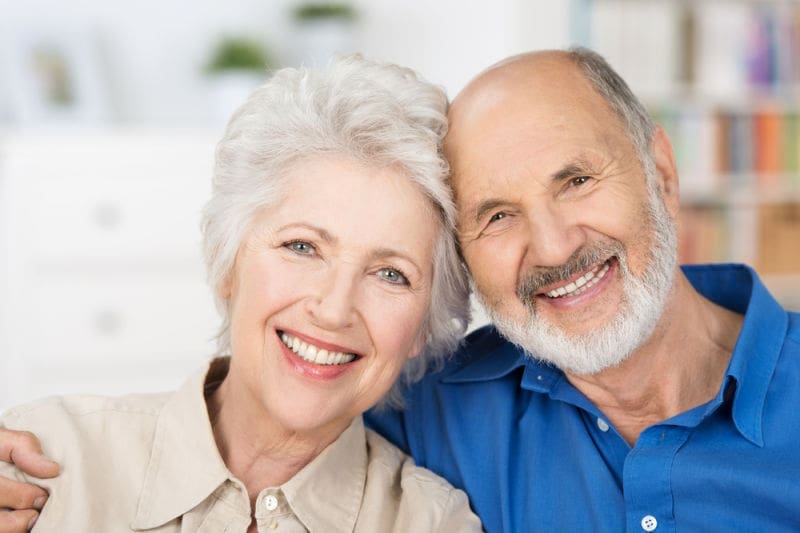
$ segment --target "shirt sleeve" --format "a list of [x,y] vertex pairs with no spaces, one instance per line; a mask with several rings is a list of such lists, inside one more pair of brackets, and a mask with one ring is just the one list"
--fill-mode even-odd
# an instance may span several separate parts
[[450,494],[442,514],[442,519],[434,531],[443,533],[447,533],[457,531],[461,533],[483,532],[480,520],[471,509],[466,494],[462,491],[457,489],[453,489]]

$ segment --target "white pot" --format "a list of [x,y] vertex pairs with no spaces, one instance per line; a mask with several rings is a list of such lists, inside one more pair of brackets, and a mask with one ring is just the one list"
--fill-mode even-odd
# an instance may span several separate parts
[[294,53],[296,63],[311,66],[318,66],[325,65],[334,53],[349,53],[354,51],[353,26],[350,22],[337,19],[322,19],[318,20],[300,22],[296,25]]
[[213,74],[209,79],[209,111],[213,121],[218,124],[226,124],[236,109],[241,106],[252,92],[266,80],[266,74],[259,74],[248,71],[233,71]]

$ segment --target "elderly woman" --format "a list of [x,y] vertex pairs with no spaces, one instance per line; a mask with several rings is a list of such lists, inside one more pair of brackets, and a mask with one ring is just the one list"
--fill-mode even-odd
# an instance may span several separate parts
[[395,382],[418,378],[428,365],[454,348],[466,324],[468,290],[453,238],[453,208],[445,180],[447,167],[438,150],[446,128],[446,95],[406,69],[351,57],[337,60],[326,70],[281,69],[237,111],[217,149],[212,195],[202,219],[208,273],[223,319],[218,341],[222,353],[175,393],[114,398],[68,397],[47,399],[10,410],[1,418],[4,427],[33,431],[64,470],[58,478],[41,482],[52,494],[34,529],[38,531],[98,532],[131,531],[349,531],[468,531],[481,529],[464,495],[362,426],[361,413],[380,402],[393,402]]

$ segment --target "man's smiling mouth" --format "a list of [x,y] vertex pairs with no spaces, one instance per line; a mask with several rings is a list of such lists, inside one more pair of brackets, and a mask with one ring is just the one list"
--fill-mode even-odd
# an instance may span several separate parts
[[610,267],[610,260],[605,261],[594,269],[587,272],[578,278],[562,286],[544,293],[548,298],[574,297],[582,293],[600,281],[608,271]]

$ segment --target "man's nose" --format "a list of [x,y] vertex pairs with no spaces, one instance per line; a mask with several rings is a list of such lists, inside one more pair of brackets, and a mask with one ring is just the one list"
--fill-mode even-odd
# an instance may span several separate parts
[[539,205],[535,210],[531,210],[528,215],[530,232],[525,261],[529,264],[542,267],[560,266],[566,263],[573,254],[577,250],[585,243],[585,234],[570,212],[557,206]]
[[313,293],[307,301],[307,310],[314,325],[324,329],[331,330],[341,329],[352,325],[355,314],[355,299],[357,295],[357,284],[352,274],[342,269],[333,268],[327,273],[318,279]]

